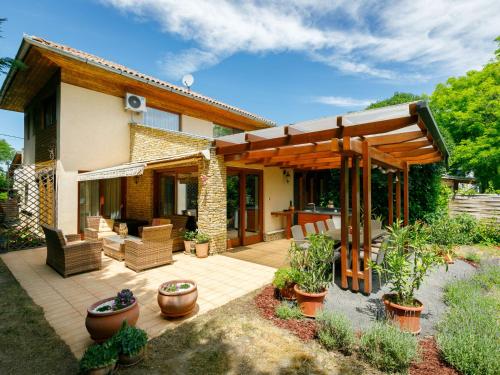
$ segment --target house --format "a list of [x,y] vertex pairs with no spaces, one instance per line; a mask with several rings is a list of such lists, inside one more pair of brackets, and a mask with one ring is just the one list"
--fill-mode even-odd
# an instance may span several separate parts
[[[25,36],[17,55],[29,68],[10,71],[0,92],[0,108],[25,113],[25,163],[37,166],[55,160],[56,178],[55,195],[55,225],[67,232],[83,230],[86,216],[97,214],[130,222],[148,222],[154,217],[169,217],[177,230],[184,229],[194,217],[199,229],[211,236],[211,250],[216,253],[226,250],[227,245],[235,246],[276,239],[285,236],[283,217],[291,218],[290,203],[295,202],[299,223],[305,223],[336,216],[342,228],[342,285],[347,287],[347,277],[353,278],[356,290],[359,278],[365,281],[365,292],[371,290],[368,256],[361,274],[356,261],[347,262],[348,226],[353,223],[352,254],[371,251],[371,170],[376,167],[388,175],[388,223],[402,216],[406,224],[409,219],[409,170],[411,165],[440,162],[447,159],[448,152],[427,103],[422,101],[279,126],[259,116],[80,51],[36,37]],[[340,197],[340,207],[327,210],[306,209],[306,203],[318,203],[318,190],[338,189]],[[330,169],[340,169],[340,186],[325,187],[322,173]],[[147,107],[145,113],[125,109],[127,94],[135,94],[139,107],[143,96]],[[364,249],[353,239],[360,236],[360,193],[362,189],[364,212]]]
[[[167,216],[182,225],[186,214],[195,215],[199,228],[211,236],[213,251],[226,248],[226,222],[233,226],[234,244],[246,244],[262,240],[281,226],[279,218],[262,219],[272,210],[287,208],[293,196],[291,183],[278,197],[270,198],[276,190],[274,183],[282,181],[282,172],[279,167],[250,169],[233,162],[237,168],[227,166],[212,146],[213,139],[219,136],[275,126],[273,122],[243,110],[149,76],[81,51],[33,36],[24,36],[16,58],[28,65],[25,70],[10,70],[0,91],[0,108],[25,113],[25,138],[23,163],[27,165],[44,165],[54,160],[56,172],[55,187],[55,225],[68,233],[83,230],[86,216],[98,214],[116,219],[129,218],[148,221],[157,216]],[[146,99],[146,112],[135,112],[125,109],[125,98],[128,92]],[[248,203],[230,197],[231,217],[226,217],[226,175],[233,189],[238,186],[237,195],[245,189]],[[241,230],[240,213],[247,216],[245,231]],[[270,183],[263,185],[263,175]]]

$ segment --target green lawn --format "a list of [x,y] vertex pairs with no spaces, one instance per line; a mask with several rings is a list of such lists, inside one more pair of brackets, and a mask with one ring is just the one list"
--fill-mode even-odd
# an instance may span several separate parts
[[44,318],[42,309],[34,303],[14,278],[4,263],[0,259],[0,288],[2,295],[0,303],[0,374],[75,374],[78,368],[77,361],[66,344],[60,339]]

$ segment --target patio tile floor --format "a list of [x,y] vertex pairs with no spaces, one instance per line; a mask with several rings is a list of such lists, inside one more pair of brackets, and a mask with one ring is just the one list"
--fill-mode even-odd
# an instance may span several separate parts
[[[257,243],[253,245],[237,247],[226,252],[222,255],[229,257],[275,268],[285,267],[289,265],[288,254],[288,250],[290,246],[290,240],[283,239],[274,241]],[[251,274],[252,270],[247,273]]]
[[[137,273],[125,267],[124,263],[114,260],[103,255],[103,266],[101,270],[72,276],[64,279],[45,263],[46,253],[45,247],[2,254],[1,258],[21,285],[35,302],[44,309],[45,317],[58,334],[69,346],[77,358],[81,357],[86,347],[93,343],[85,328],[86,309],[92,302],[114,295],[122,288],[130,288],[138,298],[140,306],[140,317],[137,325],[147,331],[150,338],[160,335],[166,330],[237,298],[270,282],[276,269],[271,266],[252,263],[251,259],[245,261],[228,256],[217,255],[202,259],[181,254],[174,254],[174,264],[152,269]],[[191,279],[197,282],[199,291],[198,309],[192,316],[179,320],[165,320],[160,315],[156,299],[158,286],[163,282],[176,278]],[[258,251],[253,251],[254,255],[265,250],[257,244],[245,248],[251,251],[254,246],[259,247]],[[275,257],[273,265],[279,263],[280,255],[267,254],[270,258]]]

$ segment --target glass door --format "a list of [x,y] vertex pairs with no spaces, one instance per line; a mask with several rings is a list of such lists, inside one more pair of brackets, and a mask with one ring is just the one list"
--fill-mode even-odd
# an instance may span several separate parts
[[263,212],[262,209],[262,171],[238,169],[228,169],[227,186],[227,235],[232,247],[251,244],[262,241]]
[[240,217],[240,177],[239,173],[231,174],[229,171],[227,178],[227,213],[226,217],[227,219],[227,237],[231,242],[231,247],[241,246]]

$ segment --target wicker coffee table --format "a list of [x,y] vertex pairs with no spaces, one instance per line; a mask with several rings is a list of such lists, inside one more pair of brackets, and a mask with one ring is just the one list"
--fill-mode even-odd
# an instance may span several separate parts
[[138,237],[127,235],[126,237],[122,237],[119,235],[114,235],[103,238],[103,248],[104,254],[108,256],[117,260],[122,261],[125,259],[125,240],[140,241],[140,238]]

